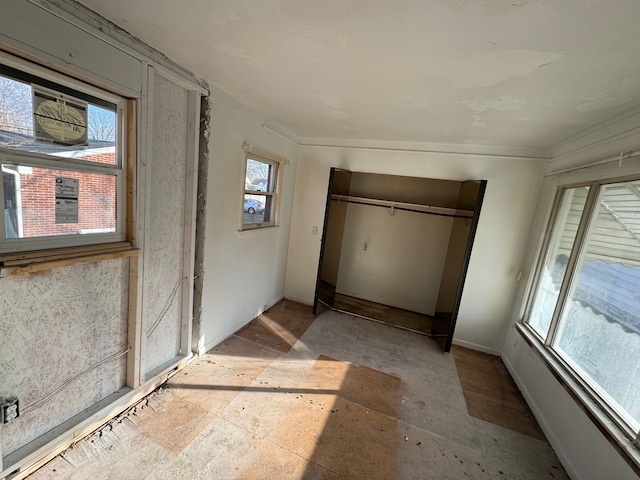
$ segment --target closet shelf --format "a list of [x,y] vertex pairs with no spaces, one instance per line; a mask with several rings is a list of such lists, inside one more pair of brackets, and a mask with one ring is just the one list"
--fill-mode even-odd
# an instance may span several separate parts
[[474,211],[428,205],[410,203],[387,200],[382,200],[364,197],[332,194],[330,199],[337,201],[347,201],[345,202],[383,207],[400,210],[422,213],[448,216],[468,218],[473,218]]

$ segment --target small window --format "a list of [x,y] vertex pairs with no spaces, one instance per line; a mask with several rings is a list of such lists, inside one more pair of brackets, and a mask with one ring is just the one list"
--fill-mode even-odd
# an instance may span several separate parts
[[265,152],[259,152],[251,146],[245,145],[245,172],[242,213],[242,230],[266,227],[275,225],[278,207],[278,197],[282,159]]
[[24,70],[20,69],[21,62],[16,60],[7,65],[0,63],[0,163],[3,179],[1,189],[4,207],[0,213],[4,226],[0,231],[0,253],[16,252],[121,241],[125,239],[123,144],[122,140],[124,99],[52,72],[26,64]]

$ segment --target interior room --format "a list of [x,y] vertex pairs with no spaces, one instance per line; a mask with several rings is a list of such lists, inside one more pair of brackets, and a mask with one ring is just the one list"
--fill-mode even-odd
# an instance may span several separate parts
[[0,17],[0,162],[3,174],[0,246],[0,479],[49,478],[505,478],[635,479],[640,477],[640,222],[640,64],[640,5],[637,1],[466,0],[457,2],[247,1],[4,0]]

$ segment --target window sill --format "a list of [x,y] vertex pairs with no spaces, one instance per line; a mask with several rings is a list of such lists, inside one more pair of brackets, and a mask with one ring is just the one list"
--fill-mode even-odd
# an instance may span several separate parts
[[268,230],[279,227],[279,225],[263,225],[265,226],[260,226],[243,228],[239,229],[237,233],[242,234],[249,232],[255,231]]
[[139,251],[133,248],[129,242],[120,242],[107,244],[53,249],[0,255],[0,277],[15,275],[21,275],[45,271],[57,268],[70,266],[83,263],[89,263],[121,258],[137,256]]
[[563,365],[548,349],[544,347],[526,325],[521,322],[516,322],[515,325],[517,330],[528,345],[542,361],[550,372],[612,446],[621,456],[636,474],[640,475],[640,450],[633,440],[628,432],[618,425],[607,412],[566,369]]

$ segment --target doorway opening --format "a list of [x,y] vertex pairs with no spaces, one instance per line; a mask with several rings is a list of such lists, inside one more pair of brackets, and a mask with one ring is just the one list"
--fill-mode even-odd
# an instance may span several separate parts
[[447,353],[450,349],[465,278],[486,185],[484,180],[460,181],[354,172],[333,168],[330,173],[314,308],[316,315],[328,307],[434,337]]

